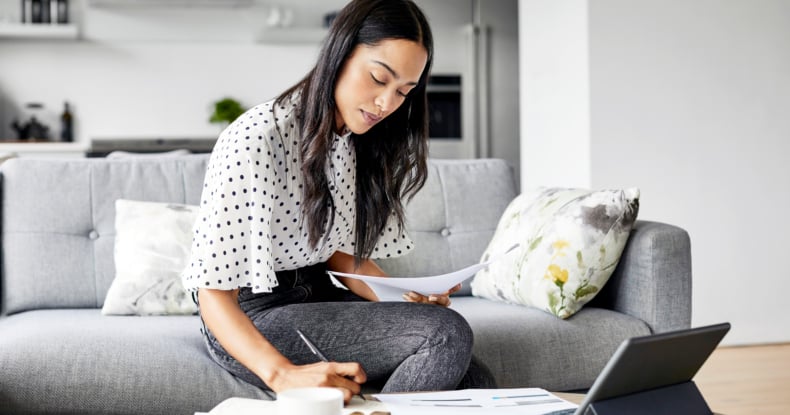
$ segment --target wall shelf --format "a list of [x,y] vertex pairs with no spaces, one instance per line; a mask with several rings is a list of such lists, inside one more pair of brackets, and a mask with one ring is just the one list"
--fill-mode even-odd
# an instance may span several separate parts
[[77,25],[73,24],[33,24],[11,23],[0,23],[0,39],[20,39],[65,40],[76,40],[79,36],[79,30]]
[[88,150],[88,146],[80,142],[64,142],[42,141],[30,141],[0,140],[0,153],[83,153]]

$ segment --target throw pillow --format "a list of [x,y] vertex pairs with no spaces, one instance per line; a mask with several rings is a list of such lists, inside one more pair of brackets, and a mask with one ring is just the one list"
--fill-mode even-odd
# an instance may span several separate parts
[[191,247],[193,225],[197,217],[198,207],[182,204],[116,200],[116,233],[114,251],[116,274],[104,302],[101,314],[132,315],[192,314],[198,312],[190,294],[184,290],[180,276],[186,265]]
[[597,294],[614,271],[638,213],[639,189],[591,191],[583,189],[539,188],[521,195],[512,201],[501,217],[494,235],[483,255],[481,262],[508,249],[515,244],[520,244],[513,253],[477,273],[471,283],[473,295],[506,302],[536,307],[562,318],[569,318]]

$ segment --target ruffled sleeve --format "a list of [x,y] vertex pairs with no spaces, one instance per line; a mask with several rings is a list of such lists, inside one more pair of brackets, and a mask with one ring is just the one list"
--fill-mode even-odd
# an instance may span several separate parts
[[242,116],[222,133],[214,149],[207,169],[198,218],[194,231],[190,263],[182,277],[185,288],[192,291],[202,288],[226,290],[249,287],[255,292],[269,292],[278,285],[273,264],[271,227],[274,201],[276,197],[272,153],[265,132],[255,133],[253,116],[248,113]]

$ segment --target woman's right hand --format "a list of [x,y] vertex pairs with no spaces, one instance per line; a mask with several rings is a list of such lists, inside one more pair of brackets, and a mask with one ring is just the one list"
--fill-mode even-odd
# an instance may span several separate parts
[[198,293],[201,313],[206,325],[227,352],[255,374],[275,392],[298,387],[326,386],[339,388],[344,394],[346,402],[350,401],[352,395],[360,392],[360,384],[366,382],[366,374],[358,363],[323,362],[299,366],[295,365],[277,350],[258,330],[249,318],[241,309],[237,301],[238,290],[227,291],[208,289],[201,289]]
[[264,380],[269,387],[276,392],[281,392],[285,390],[300,387],[313,387],[318,386],[339,388],[344,395],[344,400],[347,404],[355,394],[359,394],[361,390],[361,384],[367,380],[366,375],[360,364],[353,362],[320,362],[306,365],[286,365],[273,372],[271,379]]

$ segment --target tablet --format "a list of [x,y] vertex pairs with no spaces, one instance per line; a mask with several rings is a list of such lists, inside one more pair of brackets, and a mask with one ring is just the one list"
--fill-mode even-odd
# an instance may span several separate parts
[[729,323],[719,324],[627,339],[619,347],[598,376],[581,404],[573,414],[578,415],[585,415],[588,409],[593,403],[627,395],[658,389],[691,381],[701,367],[731,327]]

